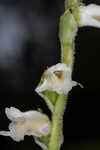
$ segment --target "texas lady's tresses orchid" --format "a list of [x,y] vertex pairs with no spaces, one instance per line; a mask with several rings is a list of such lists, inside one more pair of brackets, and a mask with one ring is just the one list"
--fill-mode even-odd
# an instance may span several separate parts
[[9,107],[11,108],[7,108],[6,107],[5,112],[8,118],[12,121],[9,126],[9,130],[11,131],[0,131],[0,135],[9,136],[14,140],[18,142],[25,139],[24,138],[25,135],[32,136],[36,139],[37,139],[36,137],[40,138],[41,136],[45,136],[49,134],[50,130],[50,122],[47,116],[37,111],[32,111],[22,112],[19,110],[13,107]]
[[72,80],[71,78],[72,70],[64,64],[63,63],[59,63],[47,69],[44,73],[45,78],[44,79],[40,85],[39,83],[39,85],[36,89],[37,92],[42,92],[46,90],[54,91],[58,93],[59,94],[67,94],[72,88],[72,87],[77,85],[77,82],[73,81]]
[[[52,113],[54,109],[54,103],[52,103],[50,98],[49,97],[48,92],[50,91],[54,92],[52,94],[52,96],[55,100],[55,95],[56,97],[60,94],[62,94],[67,95],[72,88],[73,87],[78,85],[82,88],[84,87],[79,83],[75,81],[73,81],[71,75],[72,77],[72,70],[69,66],[68,68],[67,65],[63,63],[59,63],[50,67],[44,72],[42,77],[40,83],[35,90],[45,101]],[[46,93],[43,92],[47,91],[46,92]]]
[[63,134],[62,130],[63,126],[63,116],[69,91],[75,86],[79,85],[83,88],[81,84],[76,82],[72,80],[72,75],[74,60],[75,38],[77,34],[79,26],[80,27],[87,26],[100,27],[100,6],[93,4],[86,6],[82,3],[82,0],[65,0],[65,11],[63,15],[62,15],[60,19],[59,30],[59,37],[61,45],[61,62],[53,66],[52,66],[45,70],[42,76],[39,84],[35,90],[45,101],[48,107],[52,113],[52,117],[51,122],[46,115],[37,111],[33,111],[23,112],[13,107],[4,109],[8,118],[12,121],[9,126],[9,131],[2,131],[1,130],[0,135],[9,136],[15,141],[19,141],[23,140],[25,135],[32,136],[33,136],[36,143],[44,150],[60,150],[60,147],[63,141]]

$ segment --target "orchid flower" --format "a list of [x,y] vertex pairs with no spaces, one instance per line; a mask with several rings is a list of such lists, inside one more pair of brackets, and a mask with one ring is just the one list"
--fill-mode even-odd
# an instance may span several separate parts
[[[22,140],[24,140],[24,136],[26,135],[31,136],[33,136],[36,142],[37,141],[37,143],[39,143],[36,139],[36,137],[40,138],[41,136],[45,136],[49,134],[50,130],[50,122],[47,116],[37,111],[32,111],[22,112],[19,110],[13,107],[9,107],[11,108],[7,108],[6,107],[5,112],[9,120],[10,119],[12,121],[9,126],[9,131],[0,131],[0,135],[6,136],[10,136],[13,140],[18,142]],[[43,147],[43,144],[39,145],[41,146],[42,145]]]
[[45,76],[43,83],[38,85],[37,89],[36,87],[36,92],[40,93],[41,92],[46,91],[44,90],[49,90],[57,92],[59,94],[67,94],[72,88],[72,87],[77,85],[77,82],[73,81],[72,81],[71,77],[71,73],[72,73],[71,69],[64,64],[63,63],[59,63],[49,68],[44,72]]
[[94,4],[90,4],[87,6],[81,6],[80,9],[80,26],[91,26],[100,28],[100,6]]

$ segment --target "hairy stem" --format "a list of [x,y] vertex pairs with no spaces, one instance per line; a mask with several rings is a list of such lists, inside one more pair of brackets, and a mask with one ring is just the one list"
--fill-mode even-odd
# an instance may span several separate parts
[[61,139],[62,135],[63,121],[63,117],[66,101],[66,95],[60,95],[57,100],[56,104],[55,109],[52,115],[53,115],[52,120],[52,127],[50,141],[49,146],[49,150],[59,150],[60,146]]
[[[80,2],[80,0],[65,0],[65,8],[67,9],[63,15],[62,15],[60,20],[59,35],[60,40],[61,44],[61,51],[62,51],[61,55],[61,59],[62,63],[66,64],[67,66],[71,68],[72,71],[74,60],[74,42],[78,27],[78,25],[77,21],[79,17],[78,16],[79,14],[75,11],[74,6],[77,10],[78,7]],[[48,150],[58,150],[60,149],[61,141],[62,132],[63,124],[63,116],[65,108],[66,102],[66,95],[59,95],[57,100],[56,103],[54,111],[52,115],[52,126],[50,139],[49,143]],[[75,13],[73,13],[73,9],[74,11]],[[76,7],[77,5],[77,8]]]

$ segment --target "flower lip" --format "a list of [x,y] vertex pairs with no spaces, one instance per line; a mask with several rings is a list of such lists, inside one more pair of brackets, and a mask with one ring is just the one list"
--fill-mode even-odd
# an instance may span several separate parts
[[11,108],[5,108],[5,112],[9,120],[10,119],[12,121],[17,121],[23,117],[23,113],[17,109],[13,107],[9,107]]

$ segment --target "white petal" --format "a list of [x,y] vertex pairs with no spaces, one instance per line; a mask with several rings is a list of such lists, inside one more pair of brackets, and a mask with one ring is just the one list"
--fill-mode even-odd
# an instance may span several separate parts
[[91,5],[85,6],[80,7],[80,12],[81,16],[80,17],[81,21],[80,22],[81,26],[91,26],[100,28],[100,6],[93,4],[89,4]]
[[18,121],[18,120],[23,118],[23,116],[22,112],[17,109],[13,107],[9,107],[11,108],[7,108],[6,107],[5,112],[8,118],[12,121]]
[[22,123],[18,122],[20,123],[14,123],[16,122],[12,123],[14,122],[10,123],[9,127],[10,133],[12,135],[10,135],[13,140],[18,142],[22,140],[24,140],[24,131],[25,133],[24,129],[25,130],[24,126],[24,122]]
[[11,136],[11,133],[8,131],[0,131],[0,135],[7,136]]
[[35,112],[34,117],[33,115],[31,119],[26,119],[25,124],[24,122],[25,130],[25,135],[30,135],[30,134],[34,136],[41,137],[39,136],[47,135],[49,132],[50,131],[50,127],[48,118],[44,115],[38,112]]
[[45,81],[36,88],[36,92],[40,92],[45,91],[46,88],[47,90],[48,86],[48,82],[45,78],[44,80]]
[[23,117],[26,119],[30,119],[35,121],[36,120],[40,120],[38,121],[42,120],[40,121],[45,121],[45,117],[47,117],[45,115],[37,111],[26,111],[28,112],[23,112]]
[[18,142],[22,140],[23,140],[24,136],[23,138],[21,138],[15,135],[9,131],[0,131],[0,135],[5,136],[10,136],[14,141]]
[[83,9],[85,9],[85,13],[86,13],[92,16],[100,16],[100,6],[99,6],[95,4],[90,4]]
[[58,64],[51,66],[53,67],[48,68],[47,72],[50,73],[52,73],[57,70],[58,71],[62,70],[63,71],[70,71],[70,68],[66,66],[66,65],[62,63],[58,63]]

